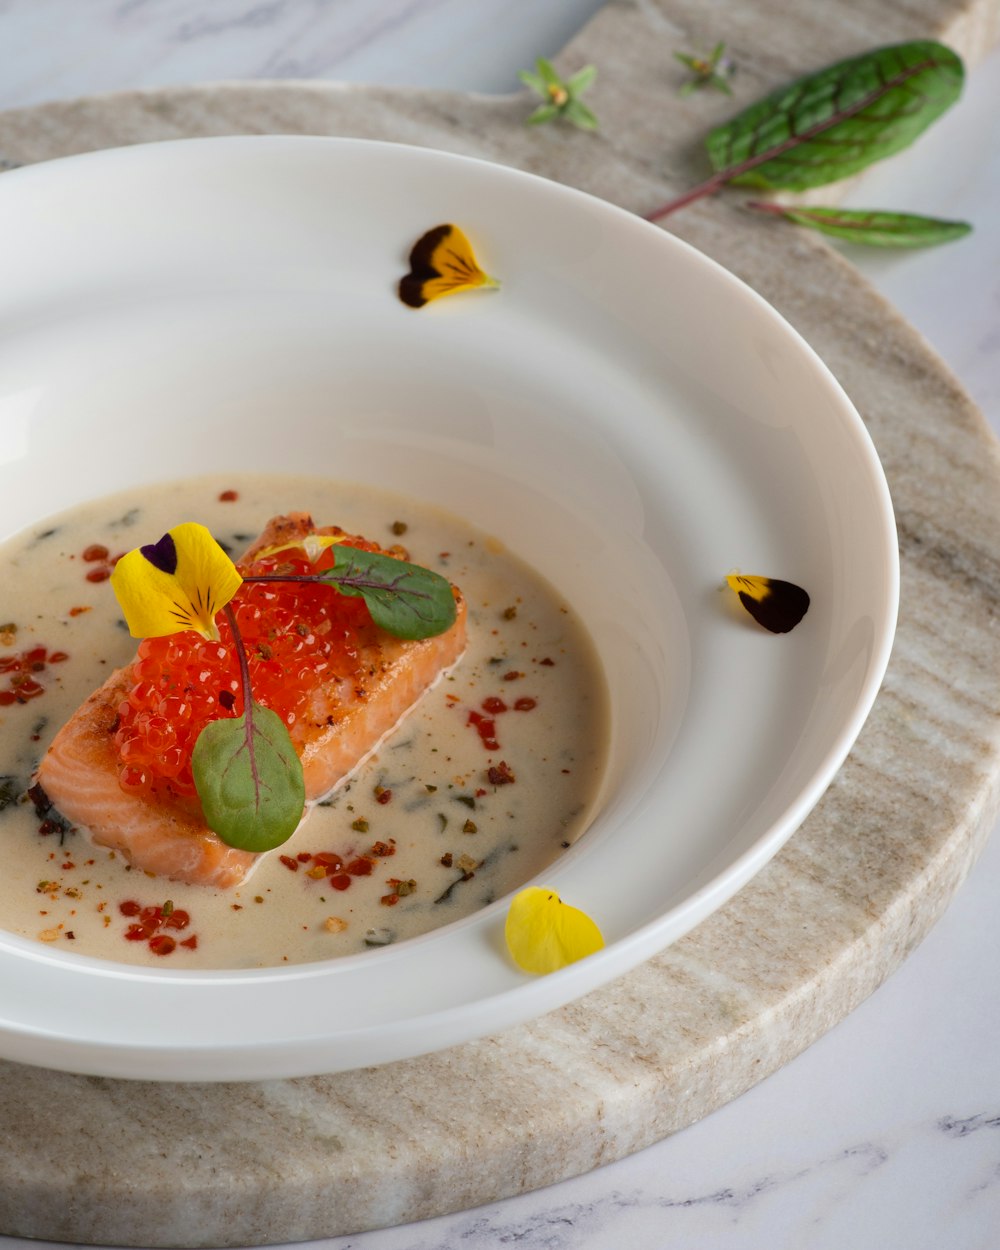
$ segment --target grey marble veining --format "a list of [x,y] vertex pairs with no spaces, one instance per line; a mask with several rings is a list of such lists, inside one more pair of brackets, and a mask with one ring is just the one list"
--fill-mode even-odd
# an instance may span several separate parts
[[[8,52],[0,84],[0,108],[132,87],[160,87],[224,79],[322,79],[346,82],[393,82],[416,87],[433,87],[444,81],[461,90],[511,92],[519,86],[515,68],[529,66],[537,55],[556,55],[586,18],[601,8],[602,0],[505,0],[502,8],[482,0],[238,0],[91,0],[68,5],[62,0],[7,0],[1,10]],[[402,59],[396,50],[402,41],[415,52]],[[68,58],[67,47],[90,50]]]
[[[899,509],[904,579],[900,637],[882,696],[848,764],[802,832],[756,881],[694,934],[622,981],[531,1026],[426,1059],[344,1077],[237,1087],[138,1086],[2,1067],[0,1110],[10,1135],[0,1158],[0,1229],[21,1234],[151,1244],[239,1244],[316,1236],[413,1219],[519,1192],[627,1155],[737,1096],[810,1043],[865,997],[932,926],[978,851],[996,810],[1000,657],[995,618],[1000,585],[996,450],[977,411],[921,340],[860,281],[852,267],[817,239],[775,244],[772,230],[721,202],[699,205],[670,226],[747,278],[798,326],[840,377],[872,429]],[[699,6],[646,2],[612,4],[563,56],[567,68],[594,59],[615,84],[602,105],[602,137],[524,133],[524,99],[474,100],[452,93],[280,86],[168,91],[63,105],[0,116],[0,155],[12,164],[83,148],[177,134],[286,129],[390,137],[485,155],[545,173],[642,210],[693,179],[696,158],[689,136],[731,108],[723,99],[677,107],[668,124],[648,103],[663,98],[664,37],[701,38]],[[905,1168],[915,1149],[966,1169],[969,1220],[995,1199],[996,1108],[945,1109],[903,1142],[877,1131],[733,1166],[721,1182],[609,1191],[605,1171],[599,1201],[587,1200],[587,1178],[573,1183],[580,1197],[520,1216],[508,1207],[450,1217],[443,1225],[379,1233],[380,1248],[516,1244],[597,1247],[668,1218],[678,1240],[691,1214],[743,1229],[748,1247],[767,1210],[782,1194],[807,1189],[835,1205],[848,1180],[853,1195]],[[874,41],[863,7],[843,3],[837,25],[807,9],[795,23],[767,4],[734,15],[733,37],[755,50],[743,62],[750,96],[798,68],[822,33],[826,58]],[[993,4],[960,10],[930,3],[879,14],[879,41],[949,27],[965,52],[982,48]]]

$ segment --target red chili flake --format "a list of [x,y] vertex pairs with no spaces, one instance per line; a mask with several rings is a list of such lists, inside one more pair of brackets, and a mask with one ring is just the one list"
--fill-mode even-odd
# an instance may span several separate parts
[[543,666],[550,666],[550,667],[555,665],[555,661],[550,658],[546,657],[538,661],[539,664]]
[[48,658],[48,663],[59,663],[64,662],[69,659],[68,653],[61,651],[55,651],[50,654]]
[[279,857],[280,862],[286,866],[290,871],[298,871],[299,865],[299,861],[287,855],[282,854]]
[[311,854],[307,852],[298,852],[297,857],[298,861],[302,863],[310,862],[312,858]]
[[353,879],[346,872],[329,877],[329,884],[339,891],[347,890],[350,886]]
[[91,610],[91,606],[74,606],[69,611],[68,615],[71,617],[75,617],[85,613]]
[[395,893],[391,893],[380,897],[380,904],[387,906],[393,906],[399,902],[399,895]]
[[524,677],[524,673],[517,670],[511,670],[503,675],[503,680],[508,681],[512,681],[520,679]]
[[496,696],[490,696],[483,700],[481,705],[484,711],[494,715],[507,711],[507,706],[502,699]]
[[490,782],[494,785],[500,785],[513,783],[516,779],[515,776],[505,761],[500,761],[498,765],[490,767],[487,771],[487,776]]
[[[124,936],[127,941],[148,941],[151,952],[159,956],[169,955],[176,947],[178,943],[174,937],[159,931],[164,928],[183,930],[190,924],[190,915],[186,910],[174,907],[169,899],[162,905],[148,905],[144,907],[135,900],[129,899],[119,903],[119,911],[125,916],[139,918],[128,926]],[[191,949],[197,947],[197,936],[193,935],[180,944]]]
[[332,876],[342,872],[344,867],[342,859],[339,855],[331,852],[320,852],[315,855],[314,859],[317,865],[325,870],[326,875]]
[[376,800],[379,804],[384,805],[388,804],[392,799],[392,790],[388,788],[377,787],[375,794]]
[[86,575],[86,581],[94,583],[100,583],[109,579],[111,575],[111,569],[102,566],[88,571]]
[[499,744],[495,736],[496,732],[495,721],[491,718],[487,718],[475,710],[471,710],[468,715],[467,724],[475,726],[484,747],[488,750],[499,750]]
[[219,494],[218,499],[221,502],[233,502],[239,499],[238,491],[230,489],[224,491]]
[[82,553],[82,559],[86,562],[106,561],[110,554],[109,549],[105,545],[95,543],[86,547]]
[[537,700],[532,697],[525,696],[517,699],[514,704],[515,710],[522,711],[526,711],[533,710],[537,705]]
[[378,841],[371,846],[369,854],[375,857],[389,857],[395,854],[395,845],[382,841]]
[[179,945],[192,950],[197,949],[198,943],[198,939],[197,935],[193,935],[188,938],[180,941]]
[[366,876],[371,874],[374,865],[371,859],[367,857],[358,857],[350,862],[346,867],[346,872],[352,876]]

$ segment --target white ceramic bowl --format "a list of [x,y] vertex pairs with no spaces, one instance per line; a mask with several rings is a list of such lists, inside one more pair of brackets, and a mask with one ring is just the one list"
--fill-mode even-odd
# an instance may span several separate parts
[[[510,169],[416,148],[320,138],[261,137],[184,141],[97,153],[3,175],[1,182],[0,537],[76,502],[128,486],[217,470],[270,469],[361,480],[444,504],[528,558],[573,604],[590,628],[609,679],[613,724],[607,784],[593,827],[544,879],[601,923],[607,949],[556,974],[535,980],[518,973],[503,953],[504,899],[468,919],[402,945],[325,963],[233,973],[143,969],[75,956],[0,932],[0,1055],[26,1062],[110,1076],[205,1080],[262,1078],[334,1071],[414,1055],[508,1027],[556,1007],[624,972],[682,935],[747,883],[797,828],[842,763],[872,704],[887,662],[894,627],[898,572],[891,504],[875,452],[855,410],[813,351],[763,300],[727,272],[669,234],[597,199]],[[415,313],[394,295],[410,246],[425,229],[448,220],[464,227],[502,290],[447,298]],[[812,608],[794,633],[772,637],[732,608],[721,581],[732,569],[786,578],[809,589]]]

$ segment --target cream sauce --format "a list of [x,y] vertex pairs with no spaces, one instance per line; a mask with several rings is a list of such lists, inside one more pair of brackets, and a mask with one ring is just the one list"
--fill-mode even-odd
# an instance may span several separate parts
[[[588,635],[547,583],[497,542],[440,510],[366,488],[311,479],[233,475],[171,484],[94,502],[33,527],[3,547],[5,605],[0,608],[0,660],[44,646],[43,668],[27,675],[45,688],[39,696],[0,708],[0,827],[5,867],[0,886],[0,925],[11,932],[96,958],[173,967],[237,968],[317,961],[407,939],[468,915],[539,874],[584,831],[599,789],[608,735],[605,682]],[[249,879],[234,890],[218,891],[151,878],[77,831],[48,833],[25,794],[34,769],[57,729],[113,669],[129,663],[136,650],[102,570],[111,566],[87,548],[106,547],[111,559],[186,520],[200,520],[235,554],[244,548],[273,514],[305,509],[321,524],[333,523],[387,545],[403,543],[414,561],[438,571],[462,588],[469,605],[469,646],[461,662],[431,690],[373,756],[307,819],[289,842],[263,858]],[[190,913],[190,925],[175,938],[197,937],[197,945],[156,957],[145,942],[127,941],[122,901],[161,906],[167,902]],[[283,860],[323,851],[346,857],[366,855],[377,842],[394,846],[392,856],[375,856],[374,871],[339,891],[309,873],[310,860],[293,872]],[[468,715],[498,697],[508,709],[494,716],[498,749],[489,750]],[[492,786],[486,770],[503,760],[517,780]],[[0,675],[0,692],[12,688],[10,672]],[[391,803],[377,802],[383,789],[391,790]],[[518,698],[535,706],[516,711]]]

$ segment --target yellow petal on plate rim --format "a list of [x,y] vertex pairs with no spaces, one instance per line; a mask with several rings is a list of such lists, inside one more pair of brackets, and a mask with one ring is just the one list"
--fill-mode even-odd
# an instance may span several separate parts
[[497,288],[500,283],[480,268],[470,241],[458,226],[448,223],[434,227],[425,233],[412,248],[409,259],[410,271],[399,283],[399,296],[408,307],[419,308],[433,300],[458,291],[484,287]]
[[799,624],[810,606],[810,597],[806,591],[794,583],[769,577],[731,574],[725,577],[729,587],[735,592],[746,611],[763,627],[773,633],[786,633]]
[[544,887],[527,887],[513,897],[505,923],[505,937],[508,949],[515,963],[524,971],[536,974],[547,974],[558,970],[603,948],[604,939],[596,923],[584,912],[563,902],[554,890]]

